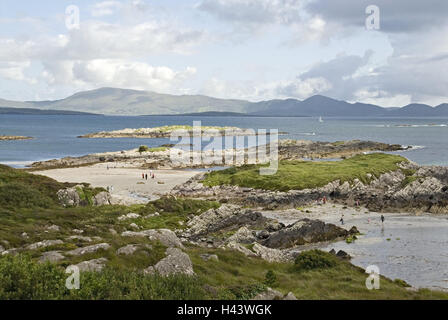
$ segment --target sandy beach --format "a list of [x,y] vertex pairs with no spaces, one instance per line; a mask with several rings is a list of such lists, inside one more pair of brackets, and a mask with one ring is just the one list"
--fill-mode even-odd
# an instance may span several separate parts
[[[112,198],[114,204],[123,204],[127,205],[139,203],[145,203],[151,200],[158,199],[161,195],[170,191],[177,185],[185,182],[192,177],[199,173],[199,171],[183,170],[153,170],[156,179],[149,178],[150,170],[146,170],[126,167],[126,164],[121,165],[120,163],[106,164],[102,164],[104,163],[86,167],[58,169],[32,172],[33,173],[50,177],[60,182],[83,183],[89,183],[93,187],[101,187],[106,188],[111,186],[110,191]],[[142,178],[143,173],[148,174],[148,180]]]

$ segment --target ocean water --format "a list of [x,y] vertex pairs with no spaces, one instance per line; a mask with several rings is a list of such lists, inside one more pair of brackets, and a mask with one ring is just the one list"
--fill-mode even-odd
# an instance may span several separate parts
[[275,129],[289,133],[281,138],[304,139],[331,142],[341,140],[359,139],[413,146],[415,149],[399,153],[420,164],[429,165],[448,165],[448,118],[324,118],[321,124],[317,118],[246,117],[230,117],[148,116],[132,117],[55,115],[51,116],[23,115],[0,115],[0,135],[14,135],[31,136],[36,139],[21,141],[0,141],[0,163],[21,167],[35,161],[45,160],[69,156],[79,156],[91,153],[132,149],[142,144],[152,147],[170,143],[170,139],[80,139],[76,137],[90,132],[180,124],[192,125],[194,121],[201,120],[203,125],[232,126],[257,129]]

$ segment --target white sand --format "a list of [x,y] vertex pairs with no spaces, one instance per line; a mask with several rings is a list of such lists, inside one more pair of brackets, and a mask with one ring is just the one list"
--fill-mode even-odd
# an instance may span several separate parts
[[[111,195],[115,204],[123,204],[144,203],[150,200],[158,199],[161,195],[171,191],[175,186],[185,182],[200,172],[196,171],[180,170],[152,170],[155,174],[155,179],[149,178],[150,170],[145,170],[133,168],[122,168],[119,163],[111,165],[107,170],[107,164],[99,164],[87,167],[59,169],[41,171],[33,172],[36,174],[47,176],[60,182],[81,183],[89,183],[93,187],[112,187]],[[148,181],[142,179],[142,173],[148,174]]]

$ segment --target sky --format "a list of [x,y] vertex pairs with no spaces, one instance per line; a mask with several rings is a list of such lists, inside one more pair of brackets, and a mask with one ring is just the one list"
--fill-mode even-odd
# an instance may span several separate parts
[[372,103],[387,107],[397,107],[412,103],[426,103],[434,106],[448,101],[448,0],[337,0],[110,0],[104,1],[66,0],[0,0],[0,98],[20,101],[61,99],[77,92],[104,87],[113,87],[153,91],[172,94],[202,94],[220,98],[244,99],[254,101],[293,98],[301,100],[319,94],[346,101]]

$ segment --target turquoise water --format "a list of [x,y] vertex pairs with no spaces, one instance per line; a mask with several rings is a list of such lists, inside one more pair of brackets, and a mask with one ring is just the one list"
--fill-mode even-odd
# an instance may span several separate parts
[[192,125],[194,120],[201,120],[203,125],[235,126],[244,128],[263,129],[276,129],[290,133],[282,138],[305,139],[323,141],[333,141],[354,139],[378,141],[382,142],[416,146],[416,149],[400,153],[408,158],[421,164],[432,165],[448,165],[448,147],[447,143],[448,131],[448,118],[405,118],[374,118],[370,119],[360,118],[324,118],[324,122],[320,123],[317,118],[236,117],[227,117],[219,118],[215,117],[167,116],[124,117],[108,116],[66,116],[6,115],[0,115],[0,135],[19,135],[36,137],[34,140],[18,141],[0,141],[0,163],[16,166],[22,166],[31,162],[69,156],[79,156],[91,153],[132,149],[142,144],[153,146],[170,143],[169,139],[78,139],[77,136],[91,132],[179,124],[188,124]]

